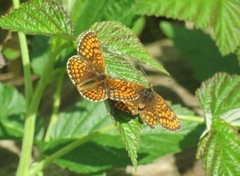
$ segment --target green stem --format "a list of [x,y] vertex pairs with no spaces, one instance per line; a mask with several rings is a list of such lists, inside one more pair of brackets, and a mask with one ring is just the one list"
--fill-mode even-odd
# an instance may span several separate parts
[[55,160],[59,158],[64,155],[70,151],[96,137],[103,134],[104,133],[111,130],[115,129],[113,125],[109,125],[109,126],[103,128],[96,132],[94,132],[75,141],[62,148],[56,152],[49,156],[45,159],[33,166],[33,167],[30,171],[30,175],[35,175],[39,172],[41,171],[51,163]]
[[[34,131],[34,125],[31,124],[35,124],[35,117],[33,116],[27,116],[25,121],[23,142],[24,141],[22,145],[21,155],[16,175],[19,176],[23,176],[27,175],[30,163],[31,163],[31,155],[33,139],[33,135],[27,133],[30,131]],[[26,104],[26,109],[27,111],[28,107],[33,91],[32,83],[31,78],[30,62],[26,37],[24,33],[20,32],[18,32],[18,34],[21,52],[24,75],[25,94]],[[13,0],[13,4],[14,8],[19,8],[20,4],[19,0]]]
[[44,73],[39,81],[37,86],[35,90],[32,98],[30,104],[29,109],[29,113],[31,114],[36,112],[40,101],[45,87],[47,84],[49,79],[49,75],[53,74],[52,73],[53,68],[55,61],[56,63],[57,57],[62,50],[68,46],[69,46],[69,43],[65,43],[55,50],[54,53],[50,54],[49,59],[43,72]]
[[57,120],[60,104],[61,96],[62,84],[64,77],[65,74],[65,70],[60,70],[58,74],[56,86],[56,88],[53,99],[54,99],[53,106],[53,112],[51,116],[49,124],[45,137],[44,141],[48,142],[50,139],[50,134],[53,126]]
[[179,119],[189,121],[198,123],[203,124],[204,123],[204,119],[202,117],[196,116],[189,116],[179,115],[178,117]]
[[67,46],[70,44],[66,43],[65,44],[60,46],[54,53],[50,54],[49,60],[44,69],[44,73],[40,79],[31,99],[29,104],[27,104],[26,120],[25,123],[24,130],[24,134],[22,148],[19,166],[17,172],[16,176],[24,176],[28,175],[29,167],[29,166],[31,162],[31,156],[33,143],[35,126],[36,117],[37,109],[39,105],[43,92],[47,84],[49,79],[49,75],[51,75],[53,68],[55,62],[59,53]]

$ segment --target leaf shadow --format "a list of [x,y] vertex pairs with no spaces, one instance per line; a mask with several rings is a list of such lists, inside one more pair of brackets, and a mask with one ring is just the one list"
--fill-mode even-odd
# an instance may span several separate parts
[[196,160],[196,152],[199,139],[206,126],[204,125],[206,124],[203,124],[199,125],[193,130],[184,137],[179,143],[179,147],[181,148],[182,152],[174,154],[176,161],[176,165],[180,173],[182,174],[189,170],[189,169],[193,168]]

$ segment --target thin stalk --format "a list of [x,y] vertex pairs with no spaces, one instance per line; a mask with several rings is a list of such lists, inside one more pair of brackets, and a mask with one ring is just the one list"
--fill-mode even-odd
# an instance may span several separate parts
[[178,118],[182,120],[194,122],[201,124],[205,123],[204,122],[204,119],[202,117],[196,116],[189,116],[179,115]]
[[43,92],[49,80],[49,75],[53,74],[52,73],[53,68],[59,54],[63,50],[68,46],[69,46],[69,43],[64,43],[66,44],[63,44],[58,48],[51,54],[50,54],[48,62],[45,67],[43,72],[44,74],[42,75],[34,92],[30,103],[29,110],[28,109],[29,114],[35,113],[36,112],[39,105],[40,101],[42,97]]
[[60,73],[59,71],[56,83],[56,89],[54,93],[53,102],[53,110],[50,120],[49,124],[45,137],[44,141],[46,141],[46,142],[50,140],[50,134],[52,130],[53,125],[54,125],[57,120],[60,104],[61,97],[62,83],[64,78],[65,70],[60,70]]
[[62,148],[56,152],[49,156],[45,159],[33,166],[33,167],[30,171],[30,176],[35,175],[39,172],[41,171],[51,163],[55,160],[59,158],[64,155],[70,151],[92,139],[100,135],[101,135],[106,132],[114,129],[114,127],[113,125],[109,125],[109,126],[103,128],[96,132],[94,132],[75,141]]
[[[23,142],[22,146],[21,155],[17,171],[17,176],[23,176],[27,175],[29,167],[29,165],[31,161],[31,155],[33,139],[33,135],[28,133],[28,132],[32,130],[34,131],[34,126],[31,124],[35,124],[35,117],[33,116],[28,116],[30,117],[26,117],[24,128]],[[24,75],[25,94],[26,104],[28,107],[33,91],[33,90],[31,78],[30,61],[29,57],[28,50],[27,42],[25,34],[21,32],[18,32],[19,41],[20,45],[22,60]],[[19,0],[13,0],[13,4],[14,8],[19,8],[20,4]],[[27,106],[26,109],[27,111]]]
[[47,63],[43,73],[44,73],[40,79],[36,88],[30,100],[30,103],[27,104],[27,108],[25,125],[24,130],[24,135],[21,154],[20,161],[17,172],[16,176],[24,176],[29,175],[29,168],[31,161],[31,156],[33,143],[35,126],[36,116],[37,110],[44,90],[47,84],[49,79],[49,75],[51,75],[54,65],[54,64],[57,59],[58,54],[67,46],[70,44],[64,43],[66,44],[60,46],[55,52],[51,54],[50,58]]

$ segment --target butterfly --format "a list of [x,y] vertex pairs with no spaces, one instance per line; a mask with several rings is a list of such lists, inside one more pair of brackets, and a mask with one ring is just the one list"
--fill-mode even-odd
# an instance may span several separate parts
[[78,45],[77,51],[78,55],[75,55],[70,58],[67,63],[67,71],[70,78],[73,83],[77,88],[80,94],[85,98],[92,101],[102,101],[108,99],[123,101],[128,101],[133,100],[139,97],[139,93],[138,92],[141,85],[121,79],[112,78],[108,75],[105,74],[105,69],[104,58],[102,50],[101,45],[95,32],[93,31],[86,31],[83,35]]
[[119,110],[125,113],[133,115],[137,115],[138,114],[142,121],[152,128],[154,128],[157,123],[158,123],[165,128],[171,131],[175,131],[180,129],[181,125],[177,117],[170,107],[167,104],[162,97],[158,94],[150,87],[151,88],[146,88],[142,86],[142,88],[139,94],[139,98],[136,99],[132,101],[124,101],[126,102],[118,101],[110,101],[110,106]]

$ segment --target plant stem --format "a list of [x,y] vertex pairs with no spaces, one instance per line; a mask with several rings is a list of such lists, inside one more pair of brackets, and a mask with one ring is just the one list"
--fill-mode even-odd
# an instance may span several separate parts
[[[35,117],[36,116],[28,116],[30,117],[26,117],[24,128],[23,142],[22,146],[21,155],[17,171],[17,176],[23,176],[27,175],[29,167],[29,165],[31,161],[31,155],[33,139],[33,135],[27,133],[30,131],[34,131]],[[18,32],[19,41],[20,45],[22,60],[24,75],[25,94],[26,104],[26,109],[27,111],[28,107],[33,91],[32,83],[31,79],[30,62],[26,37],[24,33],[20,32]],[[14,8],[19,8],[20,4],[19,0],[13,0],[13,4]]]
[[65,72],[65,70],[60,70],[58,74],[57,80],[55,93],[53,99],[54,99],[53,106],[53,112],[51,116],[47,131],[45,137],[44,141],[48,142],[50,139],[50,135],[52,128],[55,123],[56,122],[59,110],[61,97],[62,84]]
[[182,120],[190,121],[202,124],[204,123],[204,119],[202,117],[196,116],[189,116],[179,115],[178,118]]
[[98,131],[92,133],[86,136],[82,137],[79,139],[69,144],[56,152],[49,156],[45,159],[33,166],[31,170],[30,171],[30,175],[35,175],[46,167],[55,160],[59,158],[64,155],[70,151],[96,137],[111,130],[115,129],[114,126],[115,125],[110,125],[103,128]]
[[101,134],[102,133],[96,132],[94,133],[92,133],[82,138],[71,143],[59,150],[53,154],[49,156],[44,160],[43,160],[33,167],[30,171],[30,175],[35,175],[42,170],[52,162],[58,158],[64,155],[78,146]]
[[16,176],[24,176],[29,175],[29,168],[31,161],[31,156],[33,143],[35,126],[36,117],[37,109],[39,105],[43,92],[47,84],[49,79],[49,75],[51,75],[53,68],[55,62],[59,54],[65,47],[69,45],[67,42],[59,47],[53,53],[52,51],[49,57],[48,63],[46,65],[44,69],[44,73],[40,79],[36,88],[30,100],[30,104],[29,102],[27,105],[26,119],[24,129],[24,134],[22,148],[20,160],[20,164],[19,164]]

